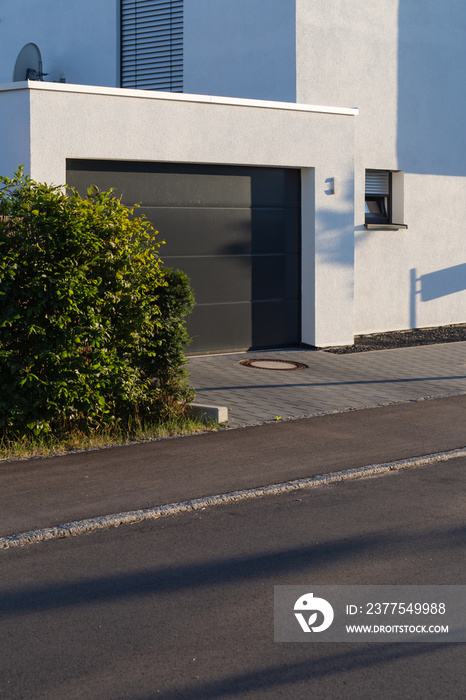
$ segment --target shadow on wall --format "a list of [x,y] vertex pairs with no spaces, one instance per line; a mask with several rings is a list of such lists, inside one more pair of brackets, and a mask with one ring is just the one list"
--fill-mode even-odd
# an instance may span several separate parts
[[[464,0],[399,0],[398,96],[398,134],[397,141],[398,159],[404,170],[413,173],[458,176],[466,176],[466,118],[466,82],[464,76],[464,68],[466,64],[466,16]],[[435,50],[432,49],[432,27],[436,27]]]
[[338,182],[334,191],[333,178],[326,178],[324,185],[324,192],[327,197],[337,196],[339,201],[339,207],[319,207],[316,213],[316,256],[319,262],[334,265],[341,268],[354,268],[354,217],[353,212],[354,202],[353,181],[346,184],[343,191],[338,191],[340,186]]
[[466,290],[466,263],[443,269],[417,277],[417,272],[415,268],[410,270],[410,328],[416,328],[416,317],[417,299],[424,302]]

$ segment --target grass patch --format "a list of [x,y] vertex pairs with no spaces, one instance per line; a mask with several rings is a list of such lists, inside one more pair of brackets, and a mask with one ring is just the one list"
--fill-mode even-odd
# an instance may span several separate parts
[[91,449],[113,446],[130,442],[138,442],[175,436],[192,434],[201,432],[218,430],[220,426],[215,423],[207,423],[185,418],[179,418],[161,423],[153,424],[149,423],[136,426],[130,430],[111,429],[86,433],[78,430],[61,435],[53,435],[25,436],[16,438],[5,436],[0,438],[0,460],[11,459],[24,459],[32,457],[45,457],[60,454],[65,454],[72,451]]

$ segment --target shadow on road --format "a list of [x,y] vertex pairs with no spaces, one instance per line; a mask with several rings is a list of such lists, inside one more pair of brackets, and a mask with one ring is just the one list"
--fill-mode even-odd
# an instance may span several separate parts
[[29,589],[11,589],[0,593],[0,619],[61,608],[88,605],[110,601],[175,592],[182,590],[236,583],[258,579],[275,579],[286,574],[312,570],[342,560],[356,559],[362,556],[377,556],[382,550],[385,561],[392,553],[394,557],[399,555],[400,549],[408,545],[411,551],[425,547],[431,552],[445,549],[463,551],[465,528],[459,527],[442,530],[403,533],[379,534],[375,533],[368,536],[346,538],[299,548],[280,550],[268,554],[205,562],[188,565],[141,571],[136,573],[115,575]]
[[[240,696],[247,693],[286,686],[292,686],[303,681],[308,683],[319,678],[351,673],[376,666],[383,666],[399,659],[405,660],[446,650],[451,645],[443,644],[393,644],[372,644],[370,648],[360,644],[353,645],[350,650],[339,654],[333,651],[339,645],[332,645],[332,650],[330,654],[292,664],[278,665],[208,683],[200,683],[195,687],[178,688],[172,691],[164,691],[163,696],[164,700],[212,700],[216,698]],[[136,700],[152,700],[155,695],[139,696]],[[314,648],[319,645],[306,645]]]

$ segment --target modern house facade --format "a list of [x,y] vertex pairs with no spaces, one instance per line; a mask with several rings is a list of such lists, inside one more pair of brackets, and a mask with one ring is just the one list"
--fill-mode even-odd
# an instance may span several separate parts
[[[463,77],[466,60],[466,7],[462,0],[327,0],[326,4],[302,0],[58,0],[20,0],[16,3],[0,2],[0,173],[10,175],[21,162],[34,179],[86,189],[90,184],[116,189],[128,205],[138,202],[166,241],[161,258],[191,275],[197,303],[189,323],[194,351],[204,352],[253,347],[275,347],[302,343],[319,346],[348,344],[359,334],[466,322],[466,90]],[[27,75],[21,58],[39,56],[31,44],[38,48],[42,62]]]

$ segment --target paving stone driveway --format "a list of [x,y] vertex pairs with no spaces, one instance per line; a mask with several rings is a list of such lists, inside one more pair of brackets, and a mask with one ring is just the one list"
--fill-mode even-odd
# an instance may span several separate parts
[[[191,385],[196,391],[196,402],[229,407],[230,424],[235,426],[273,420],[278,416],[285,418],[317,415],[325,413],[461,393],[466,393],[466,341],[439,345],[420,346],[342,355],[319,351],[296,349],[191,357],[188,363]],[[238,361],[255,358],[280,359],[308,364],[308,369],[293,371],[256,369],[240,365]]]

